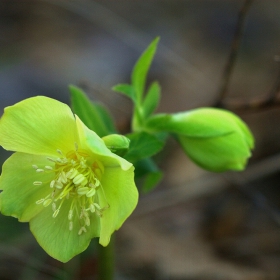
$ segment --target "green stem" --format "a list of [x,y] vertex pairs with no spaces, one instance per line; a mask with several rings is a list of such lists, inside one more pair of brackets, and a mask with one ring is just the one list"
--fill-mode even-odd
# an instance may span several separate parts
[[115,237],[111,236],[111,240],[109,244],[105,247],[98,245],[98,279],[101,280],[113,280],[114,276],[115,261],[114,260],[114,238]]

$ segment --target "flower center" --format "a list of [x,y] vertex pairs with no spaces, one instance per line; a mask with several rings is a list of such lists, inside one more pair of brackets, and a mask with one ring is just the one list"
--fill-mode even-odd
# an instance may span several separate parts
[[[91,215],[97,215],[102,218],[102,212],[108,207],[101,208],[99,202],[99,195],[104,195],[103,189],[100,181],[104,171],[104,167],[100,161],[96,160],[89,162],[87,154],[83,151],[76,149],[76,151],[70,151],[65,157],[60,150],[56,150],[61,156],[55,159],[49,157],[48,160],[51,161],[53,166],[46,166],[39,169],[37,165],[33,165],[37,172],[54,172],[54,178],[50,183],[49,181],[50,192],[46,197],[36,201],[36,204],[43,204],[44,207],[51,205],[53,212],[53,218],[57,217],[65,200],[71,199],[71,205],[68,213],[69,227],[70,232],[73,228],[73,224],[74,216],[76,215],[80,223],[80,227],[78,233],[80,235],[88,230],[85,228],[90,226],[90,221]],[[33,185],[41,185],[44,183],[40,181],[35,181]]]

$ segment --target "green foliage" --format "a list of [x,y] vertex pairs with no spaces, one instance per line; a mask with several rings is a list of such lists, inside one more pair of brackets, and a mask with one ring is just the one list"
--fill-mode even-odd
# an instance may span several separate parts
[[147,74],[156,51],[159,40],[159,37],[155,38],[152,42],[139,58],[134,67],[132,73],[131,78],[131,82],[134,89],[135,90],[136,100],[138,104],[142,102],[142,97],[144,92],[146,81]]
[[135,175],[137,179],[141,178],[140,183],[138,180],[138,182],[141,186],[141,190],[143,193],[147,193],[151,191],[158,185],[161,180],[163,176],[163,172],[159,170],[159,169],[155,163],[151,158],[146,158],[139,161],[135,164],[136,171]]
[[150,87],[144,100],[143,105],[143,115],[144,119],[146,119],[155,111],[158,106],[160,99],[160,87],[158,83],[157,82],[153,82]]
[[129,161],[134,163],[142,159],[150,157],[158,153],[163,147],[165,143],[162,139],[159,139],[154,135],[144,132],[137,132],[126,135],[130,140],[130,147],[127,153],[127,154],[123,157]]
[[135,103],[136,103],[136,98],[134,89],[131,85],[127,84],[118,84],[111,88],[115,91],[123,94],[129,98]]
[[105,136],[109,134],[115,133],[116,131],[112,118],[109,114],[107,110],[101,105],[96,103],[91,102],[83,91],[77,87],[71,85],[69,87],[71,98],[72,109],[89,128],[97,133],[101,137]]

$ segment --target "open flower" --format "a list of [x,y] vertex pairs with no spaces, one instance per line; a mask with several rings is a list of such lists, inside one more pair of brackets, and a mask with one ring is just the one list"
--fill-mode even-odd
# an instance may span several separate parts
[[105,247],[109,242],[111,234],[120,227],[136,206],[138,199],[138,193],[134,181],[134,168],[132,164],[111,152],[97,134],[86,127],[78,117],[73,114],[68,106],[60,102],[50,98],[39,96],[25,100],[5,109],[4,114],[0,120],[0,144],[5,150],[17,151],[4,163],[0,183],[0,209],[2,214],[15,217],[22,222],[30,222],[30,228],[38,242],[49,255],[63,262],[67,261],[87,248],[92,238],[99,237],[99,243]]

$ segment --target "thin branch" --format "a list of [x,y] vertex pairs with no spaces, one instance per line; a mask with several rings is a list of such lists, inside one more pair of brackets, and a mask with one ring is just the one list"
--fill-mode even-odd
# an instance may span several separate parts
[[272,88],[266,96],[261,97],[253,98],[247,101],[244,101],[244,99],[239,99],[227,100],[227,102],[223,102],[223,107],[226,108],[233,110],[252,110],[269,109],[275,107],[279,107],[280,105],[280,56],[275,56],[275,61],[277,64],[277,72],[276,80]]
[[221,107],[222,103],[223,100],[228,91],[229,84],[233,71],[235,65],[238,52],[245,25],[245,20],[253,0],[245,0],[245,1],[239,12],[238,19],[234,35],[231,46],[231,49],[229,55],[223,74],[218,96],[218,100],[216,104],[217,107]]

